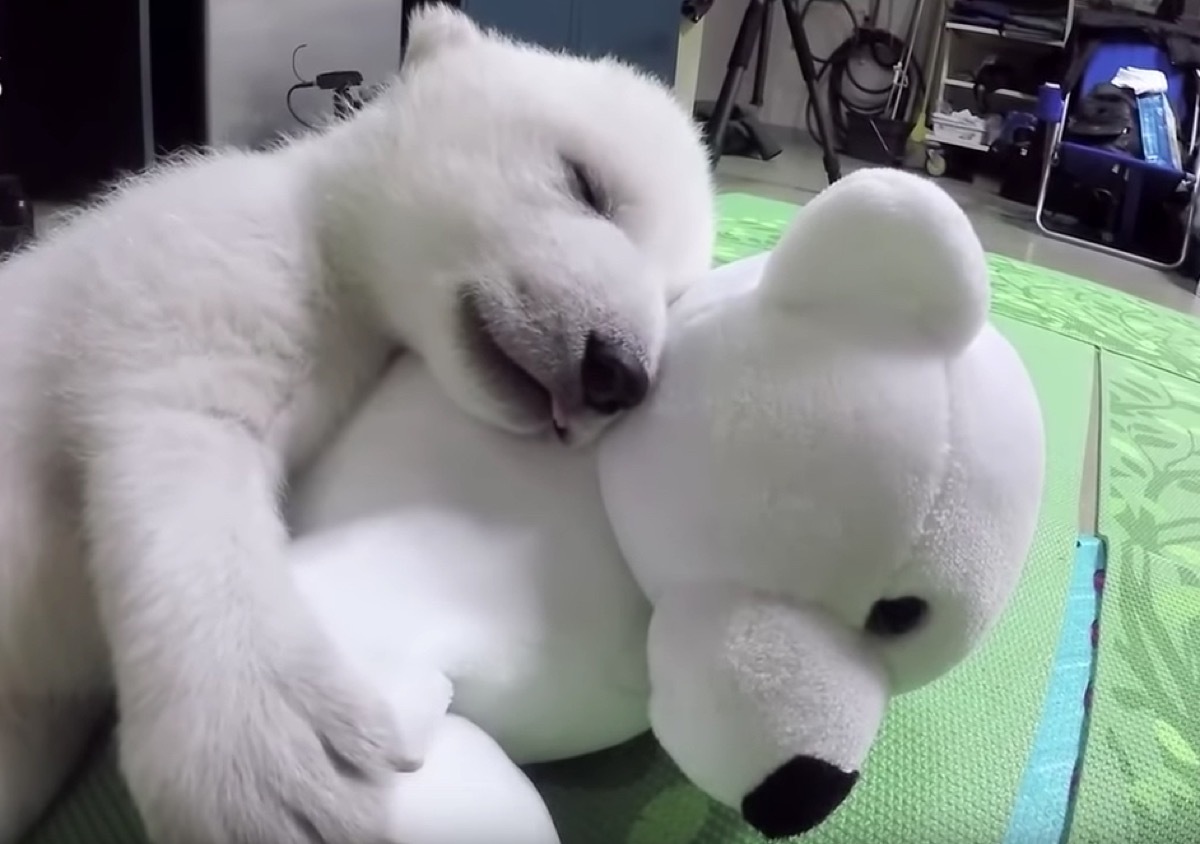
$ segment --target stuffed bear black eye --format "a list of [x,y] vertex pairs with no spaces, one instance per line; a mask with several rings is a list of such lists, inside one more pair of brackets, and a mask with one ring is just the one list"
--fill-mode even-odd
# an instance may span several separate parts
[[897,638],[911,633],[918,628],[928,615],[928,604],[920,598],[908,596],[899,598],[879,600],[873,605],[865,624],[866,631],[881,638]]

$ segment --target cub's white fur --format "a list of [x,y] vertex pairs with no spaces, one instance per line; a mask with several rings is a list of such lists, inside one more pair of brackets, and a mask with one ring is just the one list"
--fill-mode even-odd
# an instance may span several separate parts
[[276,502],[283,484],[323,443],[401,346],[421,355],[449,395],[474,415],[516,432],[543,433],[552,420],[583,440],[602,423],[581,397],[580,366],[588,338],[600,336],[652,375],[663,339],[665,302],[707,267],[712,235],[708,165],[696,132],[664,88],[617,64],[554,55],[483,33],[458,14],[436,6],[414,19],[411,56],[397,85],[355,119],[266,153],[224,153],[182,162],[126,186],[43,242],[0,267],[0,843],[13,842],[46,805],[117,690],[122,768],[156,844],[286,844],[378,841],[383,819],[382,773],[407,764],[395,723],[317,630],[283,569],[286,534]]

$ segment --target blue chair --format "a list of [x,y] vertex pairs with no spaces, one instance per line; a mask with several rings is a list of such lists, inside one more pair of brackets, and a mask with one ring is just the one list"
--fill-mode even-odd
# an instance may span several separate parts
[[[1197,126],[1200,115],[1200,77],[1195,70],[1185,71],[1173,65],[1164,49],[1150,39],[1138,40],[1125,31],[1117,41],[1092,41],[1080,55],[1084,65],[1072,90],[1061,91],[1055,85],[1044,85],[1039,96],[1038,117],[1045,125],[1046,146],[1036,212],[1037,225],[1046,235],[1169,270],[1180,266],[1186,258],[1197,183]],[[1162,70],[1168,81],[1167,96],[1180,129],[1180,167],[1124,152],[1064,139],[1064,128],[1071,111],[1072,97],[1081,97],[1098,85],[1110,82],[1122,67]],[[1053,224],[1064,217],[1063,209],[1052,208],[1057,187],[1065,185],[1105,192],[1113,197],[1113,212],[1107,220],[1085,232],[1080,225],[1057,227]],[[1187,220],[1180,228],[1179,250],[1172,249],[1164,261],[1162,255],[1149,256],[1138,245],[1136,231],[1139,217],[1146,210],[1170,205],[1179,207]],[[1152,147],[1151,138],[1144,138],[1144,145]]]

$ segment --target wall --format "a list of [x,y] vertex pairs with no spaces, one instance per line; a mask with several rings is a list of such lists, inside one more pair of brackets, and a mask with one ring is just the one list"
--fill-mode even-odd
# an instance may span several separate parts
[[[296,80],[291,70],[291,55],[297,44],[308,43],[296,59],[299,71],[307,80],[324,71],[359,70],[368,84],[383,82],[399,70],[402,0],[207,0],[208,61],[208,125],[210,142],[254,145],[268,141],[279,131],[294,131],[301,128],[286,110],[285,94]],[[297,113],[314,122],[332,109],[332,93],[304,89],[293,96]]]
[[697,98],[699,75],[703,58],[704,33],[705,25],[704,18],[696,24],[686,18],[681,22],[677,51],[673,90],[681,104],[688,109],[692,109]]
[[[776,2],[763,107],[759,114],[760,120],[771,125],[804,128],[807,94],[790,41],[781,2]],[[745,0],[718,0],[705,18],[704,41],[698,80],[698,99],[715,99],[719,91],[738,26],[745,9]],[[805,26],[812,51],[817,58],[827,57],[853,30],[849,16],[839,3],[822,0],[807,0],[816,4],[806,15]],[[879,27],[889,29],[902,37],[917,0],[894,0],[881,3]],[[865,84],[875,87],[886,85],[890,76],[864,63],[854,74]],[[749,100],[752,87],[753,67],[752,63],[743,80],[738,101],[744,103]],[[860,20],[870,7],[870,0],[847,0]],[[930,17],[934,0],[926,0],[924,17]]]

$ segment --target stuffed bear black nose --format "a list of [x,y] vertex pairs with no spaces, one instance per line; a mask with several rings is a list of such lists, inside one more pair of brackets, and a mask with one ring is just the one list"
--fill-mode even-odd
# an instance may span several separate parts
[[747,823],[768,839],[781,839],[807,832],[822,822],[846,799],[858,778],[858,772],[846,772],[827,762],[816,758],[802,756],[794,758],[772,773],[742,801],[742,816]]
[[619,345],[602,340],[593,334],[587,340],[583,359],[581,376],[585,404],[593,410],[605,415],[611,415],[637,406],[647,395],[650,379],[645,367],[632,353]]

